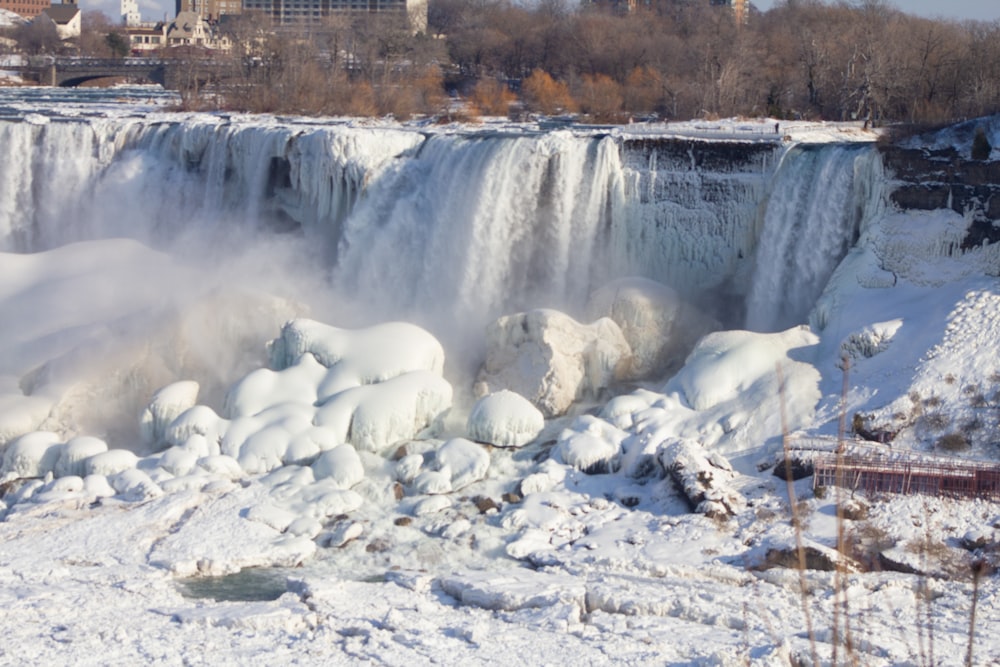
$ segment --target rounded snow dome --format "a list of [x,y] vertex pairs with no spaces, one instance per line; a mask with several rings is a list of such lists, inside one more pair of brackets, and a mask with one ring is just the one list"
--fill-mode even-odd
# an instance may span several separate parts
[[518,394],[508,390],[502,390],[483,397],[477,401],[470,414],[467,424],[467,431],[471,439],[501,447],[521,447],[534,440],[544,427],[544,415],[530,401]]

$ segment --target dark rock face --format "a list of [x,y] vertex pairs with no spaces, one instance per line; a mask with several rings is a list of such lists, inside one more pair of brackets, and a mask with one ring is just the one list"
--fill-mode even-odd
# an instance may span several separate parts
[[970,213],[971,222],[967,235],[961,246],[964,250],[1000,241],[1000,161],[967,160],[952,148],[938,150],[905,148],[890,145],[880,147],[885,166],[898,183],[890,195],[893,203],[903,210],[927,210],[950,209],[960,214]]

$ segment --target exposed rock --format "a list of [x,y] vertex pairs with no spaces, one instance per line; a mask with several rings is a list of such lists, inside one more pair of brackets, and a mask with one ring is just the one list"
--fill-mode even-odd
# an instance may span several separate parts
[[[858,572],[860,568],[857,563],[836,550],[818,545],[805,545],[803,551],[806,570],[835,571],[839,567],[851,572]],[[796,569],[800,567],[800,561],[798,551],[795,547],[771,548],[766,553],[761,569],[776,567]]]
[[527,398],[548,418],[562,415],[576,402],[585,398],[597,398],[602,391],[628,376],[632,356],[631,349],[618,325],[608,318],[602,318],[591,324],[582,324],[555,310],[539,309],[500,318],[488,328],[486,361],[480,371],[475,389],[478,397],[506,388]]
[[745,507],[745,500],[739,493],[729,487],[728,482],[736,476],[727,460],[715,453],[707,453],[695,440],[681,439],[661,447],[658,456],[660,464],[682,492],[693,510],[714,517],[727,517],[735,514]]
[[814,471],[813,463],[811,460],[792,454],[787,457],[782,457],[780,461],[774,466],[773,475],[782,479],[796,481],[813,475]]

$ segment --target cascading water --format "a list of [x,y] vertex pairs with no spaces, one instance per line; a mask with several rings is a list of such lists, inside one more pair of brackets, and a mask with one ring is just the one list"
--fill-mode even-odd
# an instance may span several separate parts
[[776,172],[764,207],[762,233],[758,242],[752,284],[747,300],[746,328],[758,331],[776,331],[804,322],[831,275],[865,225],[884,205],[882,163],[877,151],[867,146],[834,145],[830,146],[796,146],[789,150]]
[[[344,327],[390,318],[414,319],[453,343],[500,314],[544,305],[579,313],[589,293],[611,279],[634,274],[657,280],[706,305],[703,295],[724,292],[747,301],[747,327],[771,330],[801,321],[878,197],[864,185],[878,181],[875,151],[841,146],[790,149],[767,190],[777,143],[728,144],[565,132],[443,132],[346,124],[266,123],[201,115],[184,120],[134,117],[0,122],[0,249],[29,253],[83,240],[127,237],[189,261],[223,262],[245,251],[248,264],[328,278],[327,288],[360,306],[337,315]],[[279,263],[275,232],[294,228],[301,232],[279,238],[306,240],[287,268]],[[761,200],[767,202],[762,224],[757,218]]]
[[441,316],[481,324],[511,308],[576,305],[609,273],[604,238],[611,194],[622,172],[613,140],[574,137],[565,133],[540,136],[432,136],[417,153],[370,186],[355,212],[348,217],[338,249],[334,284],[344,291],[369,295],[384,313],[407,312],[418,317]]

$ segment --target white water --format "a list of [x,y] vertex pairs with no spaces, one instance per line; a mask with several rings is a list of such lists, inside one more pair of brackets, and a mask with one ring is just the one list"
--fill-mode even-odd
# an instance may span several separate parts
[[795,147],[788,151],[769,188],[751,288],[747,301],[746,328],[757,331],[778,331],[803,322],[838,264],[865,225],[884,208],[882,185],[884,178],[878,153],[870,147],[835,146],[831,147]]
[[[129,237],[188,261],[213,266],[242,256],[244,265],[268,266],[274,274],[305,273],[329,281],[330,291],[354,302],[353,309],[339,311],[345,326],[398,317],[423,323],[449,343],[460,341],[500,314],[544,305],[578,313],[591,291],[617,276],[640,275],[667,283],[732,324],[740,324],[741,306],[714,305],[704,296],[724,292],[746,303],[747,327],[769,331],[802,321],[878,197],[875,151],[850,147],[791,149],[772,179],[768,168],[741,167],[725,174],[701,171],[692,158],[674,159],[653,149],[636,158],[620,137],[528,132],[422,133],[411,128],[355,127],[348,124],[265,123],[196,115],[182,122],[134,117],[0,123],[0,250],[30,253],[81,240]],[[305,241],[288,268],[279,262],[274,243],[298,243]],[[299,235],[274,235],[290,228],[302,230]]]

